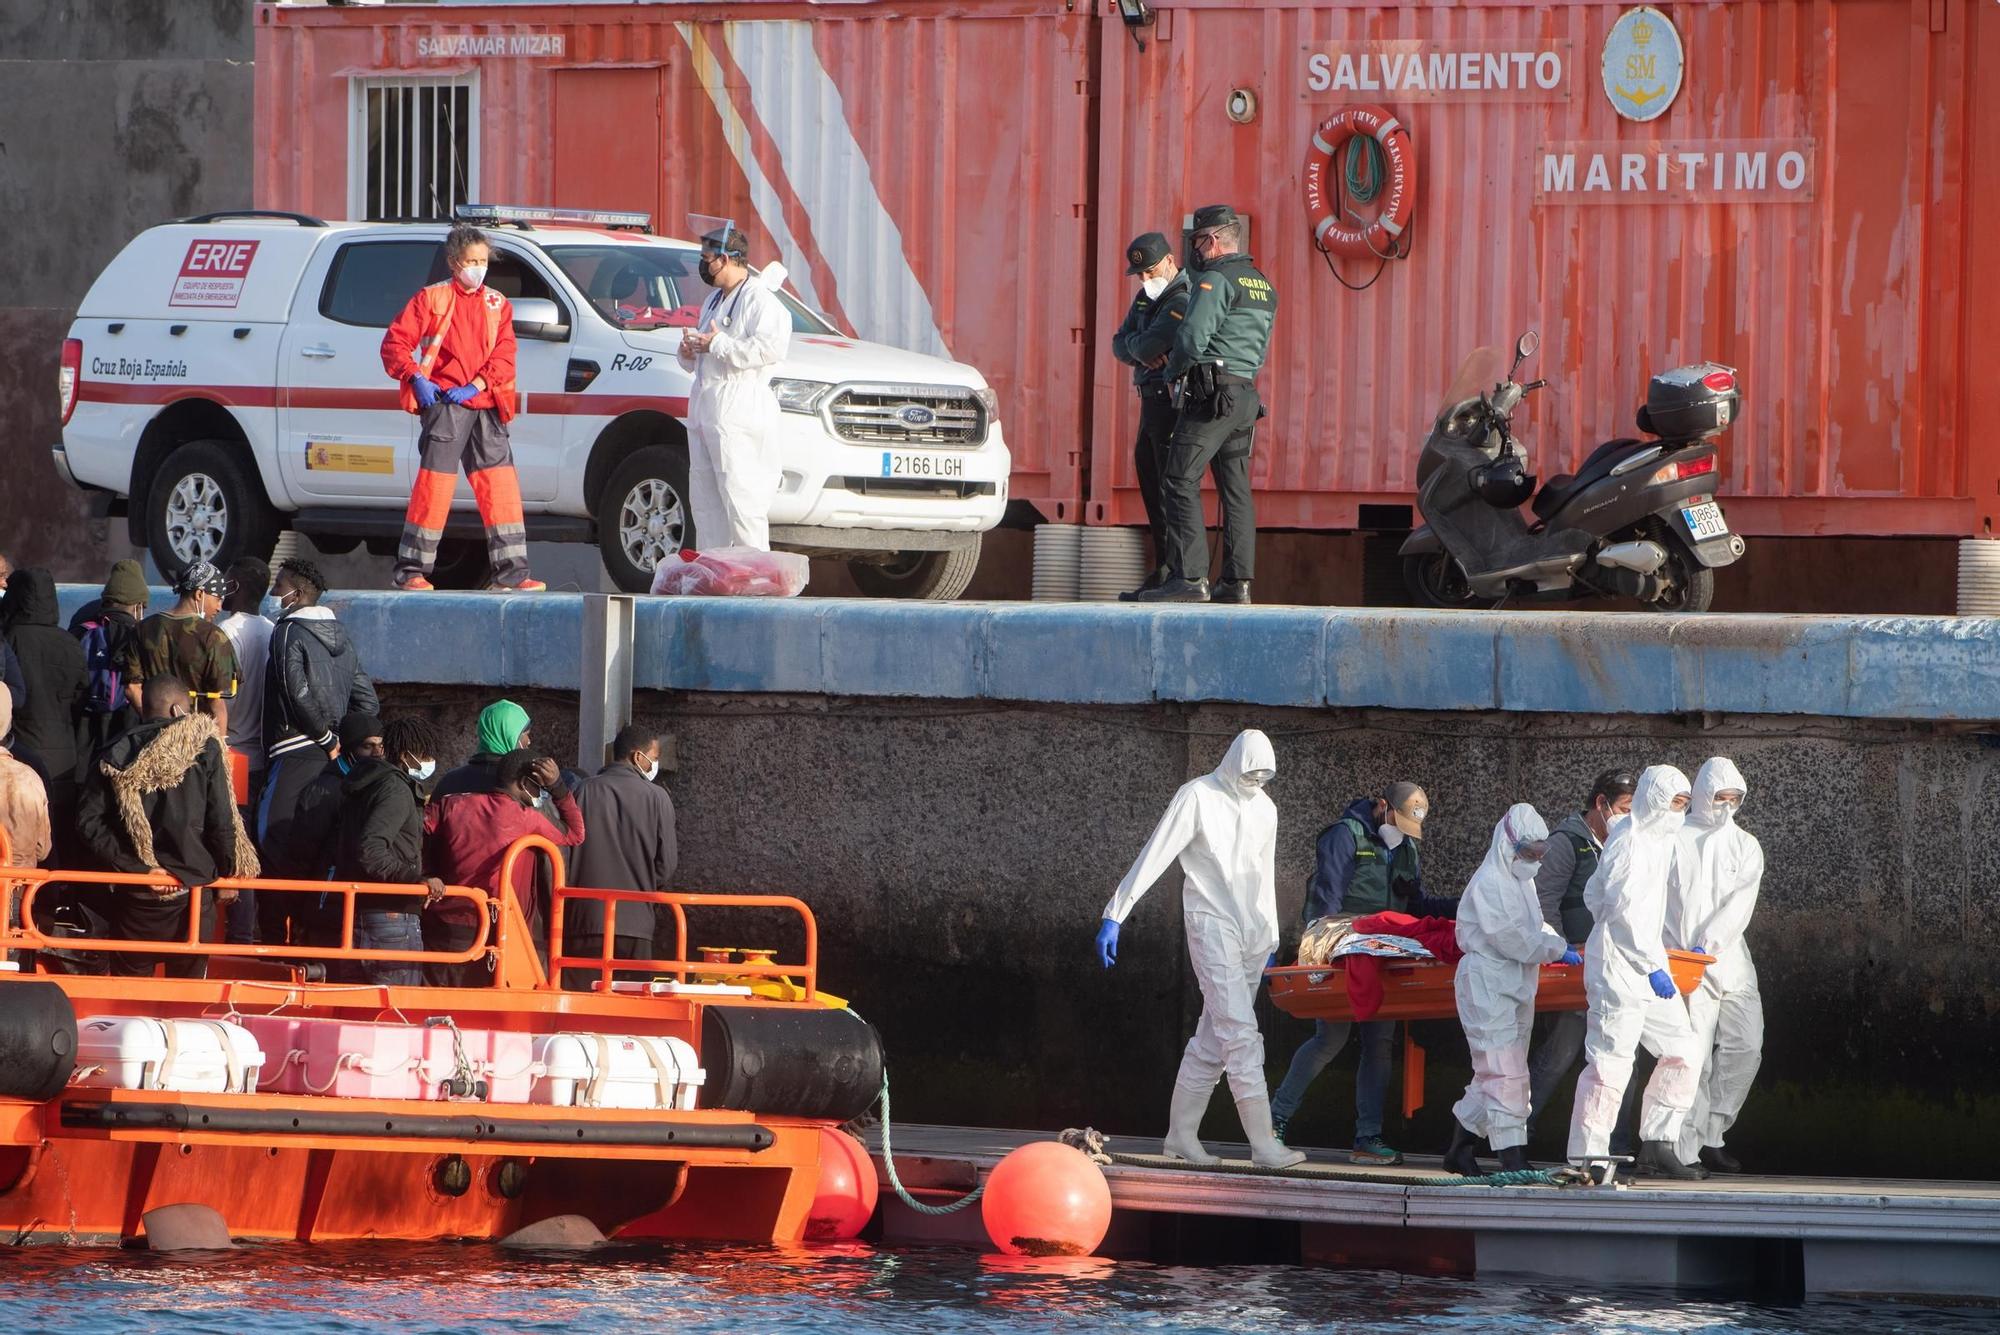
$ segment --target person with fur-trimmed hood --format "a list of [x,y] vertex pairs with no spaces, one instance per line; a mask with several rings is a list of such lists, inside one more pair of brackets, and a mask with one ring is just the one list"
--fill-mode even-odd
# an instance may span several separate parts
[[[112,899],[112,934],[117,938],[164,941],[186,939],[190,898],[200,898],[201,938],[213,940],[217,899],[233,899],[234,892],[198,896],[190,894],[225,876],[256,877],[262,870],[234,803],[227,763],[213,717],[192,711],[186,686],[178,677],[162,674],[148,678],[142,689],[142,721],[97,754],[85,782],[78,813],[79,836],[103,865],[114,871],[172,877],[171,885],[120,887]],[[160,959],[133,952],[109,952],[112,974],[147,976]],[[164,960],[169,977],[204,977],[207,959],[199,956],[170,956]]]

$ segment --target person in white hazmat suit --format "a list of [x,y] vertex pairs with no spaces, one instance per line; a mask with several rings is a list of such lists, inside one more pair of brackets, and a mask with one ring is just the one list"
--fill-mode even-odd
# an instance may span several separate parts
[[1741,773],[1728,758],[1706,760],[1697,773],[1682,836],[1693,875],[1678,876],[1668,919],[1669,944],[1715,957],[1698,987],[1685,1001],[1704,1064],[1702,1078],[1678,1141],[1678,1158],[1721,1172],[1742,1172],[1742,1164],[1723,1148],[1725,1135],[1738,1117],[1761,1062],[1763,1014],[1756,971],[1744,935],[1755,908],[1765,862],[1758,840],[1734,822],[1748,788]]
[[1588,1063],[1576,1086],[1568,1147],[1570,1162],[1606,1158],[1637,1048],[1642,1044],[1658,1059],[1641,1104],[1637,1171],[1682,1179],[1706,1178],[1707,1169],[1682,1163],[1675,1147],[1700,1080],[1700,1048],[1668,967],[1664,934],[1670,876],[1682,848],[1678,837],[1691,791],[1686,776],[1672,766],[1651,766],[1640,775],[1630,816],[1614,825],[1597,868],[1585,888],[1585,902],[1596,923],[1582,953],[1588,1010],[1584,1052]]
[[1525,1147],[1531,1099],[1527,1059],[1541,965],[1579,961],[1559,932],[1545,923],[1534,881],[1550,837],[1545,822],[1532,805],[1519,802],[1496,824],[1485,859],[1472,877],[1459,902],[1455,939],[1463,952],[1453,981],[1457,1007],[1470,1051],[1473,1074],[1463,1097],[1454,1105],[1455,1134],[1443,1161],[1446,1170],[1468,1176],[1482,1172],[1474,1153],[1481,1138],[1499,1154],[1502,1172],[1528,1169]]
[[777,431],[780,410],[770,387],[775,367],[788,355],[793,319],[766,278],[747,267],[747,239],[726,220],[698,218],[689,220],[703,232],[699,276],[714,289],[701,308],[696,328],[685,333],[677,353],[680,366],[694,375],[687,420],[690,442],[688,489],[695,541],[705,551],[730,546],[770,550],[768,512],[782,480]]
[[1275,887],[1276,808],[1263,790],[1277,769],[1272,745],[1263,732],[1251,728],[1237,735],[1216,771],[1182,786],[1104,910],[1095,944],[1104,967],[1114,967],[1121,924],[1153,883],[1178,862],[1184,874],[1183,913],[1188,949],[1203,999],[1203,1010],[1176,1076],[1164,1153],[1199,1165],[1218,1162],[1199,1141],[1199,1126],[1218,1079],[1226,1072],[1255,1164],[1281,1169],[1304,1161],[1305,1155],[1284,1146],[1273,1133],[1264,1068],[1264,1047],[1254,1010],[1257,990],[1279,940]]

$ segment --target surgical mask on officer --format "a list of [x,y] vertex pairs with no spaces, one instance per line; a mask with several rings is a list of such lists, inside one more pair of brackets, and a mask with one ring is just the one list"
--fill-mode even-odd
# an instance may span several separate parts
[[1147,297],[1152,300],[1157,300],[1171,280],[1165,276],[1156,276],[1143,280],[1142,289]]
[[459,269],[455,275],[458,282],[467,292],[476,291],[483,283],[488,271],[488,265],[481,263],[469,264]]

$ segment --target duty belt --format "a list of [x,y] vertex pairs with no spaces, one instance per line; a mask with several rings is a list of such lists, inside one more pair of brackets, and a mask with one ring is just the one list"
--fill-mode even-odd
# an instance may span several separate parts
[[1165,401],[1172,401],[1172,388],[1163,381],[1150,381],[1137,385],[1138,395],[1143,399],[1155,399]]

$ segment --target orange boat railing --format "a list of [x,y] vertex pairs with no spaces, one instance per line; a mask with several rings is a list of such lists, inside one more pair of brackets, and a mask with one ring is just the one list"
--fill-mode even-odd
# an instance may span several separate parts
[[[643,973],[686,982],[720,974],[737,983],[770,978],[798,989],[797,1004],[818,1005],[818,934],[815,916],[804,902],[791,896],[612,890],[567,885],[560,849],[544,837],[529,835],[515,841],[503,855],[499,883],[512,886],[521,858],[545,854],[552,868],[553,890],[546,971],[525,946],[526,919],[498,895],[473,887],[446,886],[444,896],[470,902],[479,924],[473,941],[457,952],[356,948],[353,933],[360,895],[425,896],[425,885],[227,877],[190,892],[188,923],[184,936],[173,940],[142,940],[102,936],[50,935],[37,926],[34,913],[38,897],[48,886],[177,887],[169,875],[5,867],[8,853],[5,833],[0,831],[0,949],[28,951],[101,951],[151,955],[262,959],[292,964],[317,961],[408,963],[454,966],[489,958],[493,987],[558,991],[563,969],[591,970],[608,992],[614,973]],[[200,938],[202,897],[227,891],[338,896],[341,901],[337,945],[237,944]],[[791,964],[771,959],[724,963],[689,958],[688,910],[699,908],[781,909],[799,916],[804,938],[803,961]],[[597,955],[579,956],[564,953],[565,905],[579,900],[603,903],[610,918],[617,903],[644,903],[669,910],[675,926],[675,950],[669,959],[613,959],[614,933],[605,932]]]
[[[686,984],[694,974],[726,974],[732,981],[765,978],[795,982],[802,990],[801,1004],[817,1005],[818,933],[813,911],[801,900],[791,896],[750,894],[717,894],[599,889],[567,885],[559,848],[543,837],[528,834],[515,842],[505,854],[499,878],[503,884],[514,885],[513,870],[519,858],[536,851],[548,855],[553,875],[547,987],[559,987],[562,970],[595,970],[602,987],[608,991],[614,973],[641,973],[664,976]],[[689,908],[742,908],[787,910],[799,916],[804,934],[802,963],[765,962],[722,963],[689,959],[688,912]],[[565,954],[565,906],[575,901],[605,904],[606,925],[614,925],[616,903],[650,904],[670,910],[675,926],[675,953],[668,959],[614,959],[615,931],[602,931],[597,955],[579,956]]]

